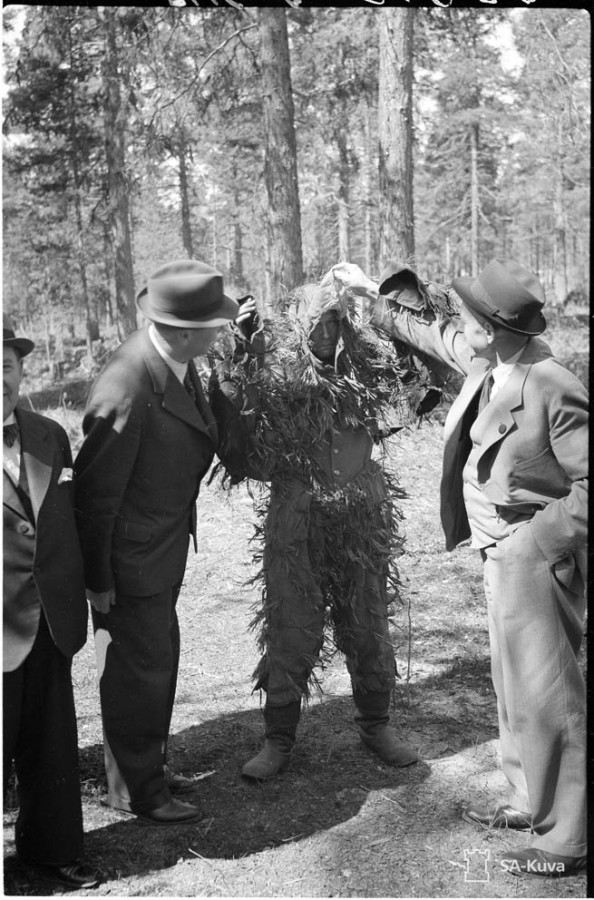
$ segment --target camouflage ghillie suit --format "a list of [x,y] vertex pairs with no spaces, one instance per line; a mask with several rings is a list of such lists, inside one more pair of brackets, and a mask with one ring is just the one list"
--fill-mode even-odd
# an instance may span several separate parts
[[[403,539],[397,528],[402,515],[396,501],[403,495],[394,479],[371,455],[386,434],[419,417],[415,413],[428,386],[406,356],[404,362],[370,331],[354,325],[330,278],[318,285],[306,285],[291,294],[289,314],[263,328],[226,369],[220,388],[232,399],[250,449],[247,460],[240,443],[227,449],[228,472],[235,483],[245,476],[271,482],[269,501],[262,506],[258,534],[262,542],[262,601],[255,619],[262,656],[254,675],[256,687],[266,690],[265,718],[292,708],[298,713],[301,696],[307,695],[315,670],[336,648],[344,653],[358,707],[381,694],[383,709],[393,687],[396,668],[388,621],[388,604],[399,598],[395,559],[402,551]],[[310,344],[310,335],[323,314],[335,309],[341,323],[334,358],[327,363],[317,358]],[[225,402],[213,391],[210,400],[220,408]]]

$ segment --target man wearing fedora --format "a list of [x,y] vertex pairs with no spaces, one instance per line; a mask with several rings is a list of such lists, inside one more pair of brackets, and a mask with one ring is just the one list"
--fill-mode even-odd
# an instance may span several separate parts
[[7,789],[13,761],[16,769],[19,810],[15,831],[16,853],[24,862],[42,866],[49,876],[76,888],[92,888],[99,884],[98,873],[82,860],[83,826],[79,779],[77,727],[71,676],[71,657],[86,643],[87,611],[82,561],[72,502],[72,456],[67,435],[57,422],[17,406],[25,357],[35,348],[32,340],[16,336],[9,318],[4,314],[3,329],[3,756],[4,794]]
[[494,683],[497,698],[503,770],[509,783],[509,797],[490,808],[468,805],[463,813],[465,820],[485,826],[532,830],[535,836],[530,847],[505,854],[506,870],[519,874],[572,875],[586,866],[586,725],[585,686],[577,658],[582,636],[585,605],[588,451],[588,394],[583,384],[558,362],[540,336],[546,326],[542,311],[545,299],[542,285],[530,271],[513,261],[493,259],[476,278],[455,278],[451,285],[462,300],[460,322],[434,316],[424,300],[428,288],[411,271],[390,263],[377,286],[356,266],[343,262],[332,269],[342,287],[374,302],[372,320],[379,330],[429,354],[467,376],[446,420],[441,499],[441,519],[449,551],[467,539],[482,553]]
[[116,809],[130,812],[156,825],[177,825],[202,819],[201,808],[172,796],[193,789],[193,782],[171,772],[166,765],[166,748],[175,694],[179,657],[179,633],[176,604],[184,573],[190,533],[196,550],[196,501],[201,480],[209,468],[219,442],[218,426],[203,392],[193,359],[205,354],[221,329],[237,317],[240,306],[224,294],[222,274],[203,262],[187,259],[168,263],[155,271],[137,297],[138,309],[151,324],[133,333],[115,352],[92,387],[83,421],[84,441],[76,460],[77,512],[84,558],[87,593],[92,609],[99,674],[109,804]]

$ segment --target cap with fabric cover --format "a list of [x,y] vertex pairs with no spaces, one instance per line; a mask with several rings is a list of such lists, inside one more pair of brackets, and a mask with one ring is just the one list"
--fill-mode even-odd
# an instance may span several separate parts
[[424,309],[426,305],[426,295],[424,286],[414,270],[397,261],[389,261],[383,268],[379,281],[379,294],[395,301],[400,305],[418,311]]
[[180,328],[197,328],[214,327],[225,324],[236,317],[239,311],[239,303],[224,294],[222,274],[208,264],[193,259],[184,259],[167,263],[158,269],[148,278],[146,286],[139,292],[136,301],[138,307],[145,317],[154,322]]

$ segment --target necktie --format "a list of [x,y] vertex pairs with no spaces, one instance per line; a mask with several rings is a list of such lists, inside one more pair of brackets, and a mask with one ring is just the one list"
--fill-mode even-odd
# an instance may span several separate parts
[[479,400],[478,413],[479,415],[488,403],[490,399],[491,392],[494,381],[493,373],[491,369],[487,375],[483,384]]
[[19,429],[17,423],[6,425],[3,426],[3,441],[8,447],[12,447],[19,435]]
[[190,374],[190,370],[188,366],[183,383],[184,387],[196,406],[213,440],[216,444],[218,440],[218,433],[217,426],[207,402],[201,393],[195,386]]
[[192,399],[195,405],[197,405],[197,392],[194,384],[191,377],[189,368],[187,368],[183,383],[185,389]]

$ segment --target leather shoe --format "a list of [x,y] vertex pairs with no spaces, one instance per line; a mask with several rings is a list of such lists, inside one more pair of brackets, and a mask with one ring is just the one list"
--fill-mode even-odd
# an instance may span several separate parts
[[509,805],[499,805],[493,808],[481,807],[470,804],[462,811],[462,818],[472,824],[478,824],[490,828],[508,828],[518,830],[532,830],[532,816],[528,813],[520,811]]
[[186,803],[176,799],[172,798],[170,800],[155,809],[140,813],[139,811],[135,813],[140,819],[154,825],[183,825],[199,821],[204,818],[202,811],[198,806]]
[[177,773],[175,773],[166,765],[164,769],[165,784],[166,786],[172,794],[186,794],[194,791],[196,787],[194,780]]
[[45,867],[54,878],[73,887],[81,889],[90,889],[98,887],[102,880],[99,872],[83,861],[79,859],[68,864],[60,866],[49,866]]
[[550,852],[531,847],[516,851],[508,851],[500,861],[503,868],[508,872],[516,875],[531,874],[552,877],[565,877],[575,875],[584,870],[586,866],[587,856],[572,857],[555,854]]

